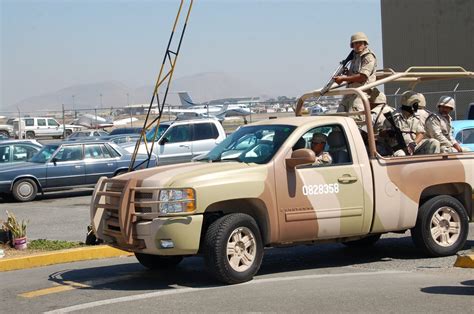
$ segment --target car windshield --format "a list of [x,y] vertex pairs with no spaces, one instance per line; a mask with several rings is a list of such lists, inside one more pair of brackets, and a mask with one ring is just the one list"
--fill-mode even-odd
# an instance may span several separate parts
[[40,163],[44,163],[48,161],[51,157],[54,152],[56,151],[59,146],[60,145],[46,145],[29,160],[31,162]]
[[[146,140],[149,142],[153,141],[155,130],[156,130],[156,126],[153,127],[153,128],[149,130],[146,134]],[[158,140],[164,132],[165,131],[169,128],[169,125],[159,125],[158,133],[156,137],[156,140]]]
[[207,161],[216,162],[228,160],[250,163],[264,164],[270,161],[276,152],[281,146],[296,127],[287,125],[260,125],[256,126],[249,126],[243,127],[234,132],[221,143],[213,149],[207,154],[195,160],[199,161]]

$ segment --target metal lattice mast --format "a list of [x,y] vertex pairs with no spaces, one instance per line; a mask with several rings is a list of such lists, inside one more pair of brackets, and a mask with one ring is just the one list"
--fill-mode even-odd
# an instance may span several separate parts
[[[185,0],[181,0],[171,33],[167,47],[160,70],[155,86],[143,127],[133,153],[129,167],[129,171],[132,171],[144,164],[148,167],[151,159],[156,138],[158,134],[159,127],[164,108],[171,83],[175,67],[190,14],[194,0],[190,0],[190,1],[187,7],[187,12],[185,16],[184,22],[179,39],[176,51],[172,51],[171,48],[176,30],[177,26],[182,20],[181,13],[182,13]],[[135,164],[136,158],[142,141],[146,149],[147,158],[143,161],[136,165]],[[153,127],[154,125],[155,128],[152,141],[148,141],[146,137],[147,131]],[[158,108],[158,115],[153,118],[150,114],[155,100]],[[163,98],[160,102],[159,93],[159,88],[166,85]]]

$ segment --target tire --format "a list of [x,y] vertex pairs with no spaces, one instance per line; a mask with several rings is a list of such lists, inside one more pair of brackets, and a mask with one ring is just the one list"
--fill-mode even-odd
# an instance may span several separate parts
[[373,235],[370,235],[364,238],[358,240],[343,242],[343,244],[349,247],[368,247],[373,245],[380,239],[381,235],[382,234],[377,234]]
[[114,177],[124,174],[128,172],[127,170],[120,170],[116,172],[114,176]]
[[140,264],[149,269],[152,270],[168,269],[176,267],[183,259],[183,256],[163,256],[155,255],[140,253],[135,253],[135,255]]
[[65,133],[66,137],[68,137],[73,133],[72,130],[66,129]]
[[[204,242],[204,257],[208,272],[221,282],[228,284],[235,284],[250,281],[260,268],[263,256],[264,249],[259,228],[256,222],[251,216],[245,214],[237,213],[227,215],[220,218],[213,222],[206,231]],[[244,244],[246,236],[248,241]]]
[[26,139],[35,139],[35,133],[33,131],[30,131],[26,132]]
[[450,196],[443,195],[434,197],[423,204],[419,209],[416,225],[411,231],[413,240],[416,246],[423,250],[423,252],[430,256],[436,257],[454,255],[464,246],[467,238],[469,225],[468,220],[467,213],[462,204],[456,199]]
[[31,179],[21,179],[17,181],[16,181],[13,186],[12,193],[15,200],[22,202],[26,202],[31,201],[35,199],[37,195],[38,189],[36,182]]

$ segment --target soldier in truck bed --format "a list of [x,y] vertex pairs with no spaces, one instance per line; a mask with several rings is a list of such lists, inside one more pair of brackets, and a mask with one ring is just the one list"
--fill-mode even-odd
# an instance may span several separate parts
[[[376,56],[368,47],[369,43],[368,37],[363,32],[357,32],[351,36],[350,46],[354,51],[354,57],[351,62],[347,75],[342,75],[335,77],[335,82],[340,85],[344,82],[348,82],[348,87],[359,87],[370,83],[375,82],[376,78],[375,74],[377,65]],[[342,100],[337,111],[340,112],[364,111],[364,106],[362,100],[355,95],[351,94],[352,95],[345,95]],[[354,116],[355,120],[363,121],[365,117],[361,116]]]

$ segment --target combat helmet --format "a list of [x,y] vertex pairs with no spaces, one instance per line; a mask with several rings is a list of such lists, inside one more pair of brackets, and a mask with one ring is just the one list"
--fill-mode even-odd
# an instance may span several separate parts
[[441,97],[438,102],[437,106],[439,107],[442,106],[452,108],[450,109],[455,110],[455,101],[452,97],[448,96],[441,96]]
[[365,33],[361,32],[357,32],[351,36],[350,42],[350,46],[351,48],[353,47],[353,43],[363,41],[367,44],[365,45],[369,45],[369,41],[367,36]]
[[387,99],[385,94],[382,92],[381,92],[376,88],[374,88],[371,93],[370,95],[369,102],[372,104],[383,104],[387,103]]

